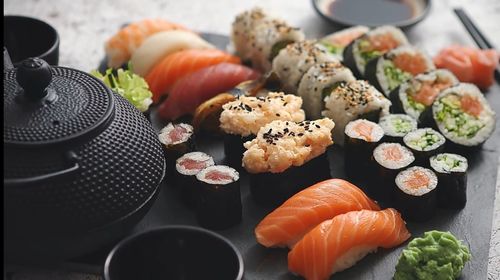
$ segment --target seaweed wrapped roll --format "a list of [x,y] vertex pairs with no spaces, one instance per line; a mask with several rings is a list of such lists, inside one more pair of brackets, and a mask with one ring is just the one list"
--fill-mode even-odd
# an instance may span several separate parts
[[215,163],[212,157],[202,152],[191,152],[185,154],[176,160],[176,178],[175,182],[180,191],[182,199],[188,206],[194,206],[197,198],[196,181],[196,175],[202,170],[210,166],[213,166]]
[[351,121],[360,118],[364,118],[371,121],[378,122],[380,117],[389,113],[389,109],[391,102],[382,94],[367,82],[360,80],[357,80],[345,83],[341,83],[328,95],[324,98],[325,106],[325,110],[321,113],[325,117],[331,118],[335,123],[335,127],[333,133],[333,137],[338,144],[344,145],[344,134],[345,126]]
[[444,150],[445,139],[443,135],[431,128],[422,128],[408,133],[403,139],[406,146],[412,151],[416,158],[415,165],[428,166],[430,157],[439,153]]
[[414,166],[400,172],[397,176],[395,180],[397,187],[395,197],[396,208],[401,211],[402,215],[407,219],[420,222],[428,220],[434,215],[437,205],[437,189],[438,179],[434,172],[429,169],[417,166]]
[[443,90],[459,83],[458,79],[450,71],[443,69],[438,69],[430,72],[418,75],[404,83],[390,93],[390,99],[393,105],[391,108],[391,113],[404,113],[418,120],[421,113],[431,106],[437,95]]
[[369,27],[359,25],[357,26],[349,27],[333,33],[326,36],[320,39],[319,43],[327,48],[328,51],[336,56],[339,60],[343,60],[343,54],[344,48],[356,39],[360,37],[369,31]]
[[199,193],[196,206],[196,216],[200,225],[207,228],[220,230],[228,228],[239,223],[242,218],[242,208],[240,187],[239,178],[239,173],[234,169],[230,167],[222,165],[216,165],[205,168],[196,175],[198,182]]
[[398,143],[403,144],[403,137],[407,135],[408,133],[417,129],[417,121],[411,117],[407,115],[403,114],[392,114],[381,117],[379,121],[379,124],[382,128],[384,132],[384,137],[382,141],[385,142],[394,142]]
[[387,96],[402,83],[419,74],[427,72],[435,69],[432,59],[427,54],[421,50],[410,46],[400,46],[369,62],[366,66],[365,76],[368,81]]
[[477,147],[483,144],[492,134],[496,124],[495,114],[481,92],[474,84],[462,83],[444,90],[438,96],[431,107],[421,114],[421,123],[424,125],[429,125],[436,128],[439,132],[445,136],[449,143],[462,149]]
[[191,125],[183,123],[169,123],[163,128],[162,128],[159,134],[159,140],[163,145],[167,165],[166,169],[167,174],[174,175],[176,161],[179,157],[186,153],[191,152],[195,149],[195,143],[194,139],[193,128]]
[[237,100],[227,103],[222,106],[223,110],[220,116],[220,126],[224,134],[224,149],[226,157],[230,165],[236,168],[241,168],[241,160],[244,150],[243,143],[252,140],[260,129],[265,125],[275,120],[281,120],[295,122],[303,121],[305,118],[304,110],[300,109],[302,104],[302,100],[299,96],[285,94],[280,92],[271,92],[265,97],[261,97],[239,96]]
[[244,144],[246,150],[243,157],[243,166],[250,174],[250,190],[253,197],[256,202],[269,205],[279,205],[298,191],[314,183],[330,178],[330,171],[326,153],[327,147],[333,144],[331,132],[335,124],[332,120],[325,118],[320,120],[299,122],[283,121],[273,121],[260,129],[255,139]]
[[443,208],[458,209],[462,209],[465,207],[467,199],[467,174],[468,162],[466,158],[457,154],[443,153],[434,156],[430,158],[430,165],[433,170],[438,176],[438,184],[437,188],[438,202],[438,206]]

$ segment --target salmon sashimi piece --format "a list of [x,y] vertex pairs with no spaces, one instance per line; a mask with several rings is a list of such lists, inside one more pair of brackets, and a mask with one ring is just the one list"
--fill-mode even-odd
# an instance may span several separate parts
[[260,73],[247,67],[241,65],[228,63],[221,63],[209,67],[203,68],[193,73],[188,75],[176,82],[167,98],[160,106],[158,112],[161,118],[167,120],[174,120],[183,115],[188,114],[193,114],[197,107],[204,102],[220,93],[230,90],[242,82],[256,79],[260,77]]
[[114,68],[118,68],[128,61],[133,53],[143,42],[149,36],[162,31],[177,30],[188,30],[187,28],[181,25],[169,22],[162,19],[145,19],[130,24],[120,30],[105,43],[105,50],[108,61],[108,66]]
[[373,126],[366,122],[357,122],[354,127],[353,129],[362,137],[367,141],[370,142],[372,141],[372,137],[371,137],[373,129]]
[[266,247],[283,247],[287,246],[291,247],[297,242],[310,230],[325,220],[330,219],[340,214],[363,209],[380,210],[379,206],[364,193],[364,192],[354,185],[342,179],[330,179],[318,183],[297,193],[268,215],[259,223],[255,229],[255,235],[258,242]]
[[461,97],[460,101],[460,105],[463,111],[467,113],[476,117],[478,117],[481,113],[483,111],[483,107],[480,101],[476,98],[469,95],[465,95]]
[[399,54],[392,60],[395,66],[398,68],[415,76],[415,75],[426,72],[429,68],[427,64],[426,60],[422,55],[418,53],[414,54],[404,53]]
[[222,51],[215,49],[192,49],[176,52],[167,56],[156,65],[145,78],[153,94],[153,102],[158,102],[162,95],[167,94],[175,82],[181,78],[187,75],[203,68],[225,62],[236,64],[240,64],[241,62],[239,58]]
[[434,101],[436,97],[440,91],[449,87],[453,85],[453,81],[449,79],[444,80],[437,80],[433,83],[429,82],[422,82],[421,87],[417,92],[411,93],[411,96],[415,101],[425,105],[426,106],[430,106]]
[[439,68],[445,68],[451,71],[462,82],[473,83],[482,89],[486,89],[492,85],[494,80],[494,71],[499,62],[499,53],[495,50],[482,50],[475,48],[456,45],[452,45],[440,51],[434,58],[435,65]]
[[309,280],[321,280],[328,279],[330,275],[350,267],[369,253],[376,251],[378,247],[389,248],[395,247],[406,241],[411,236],[399,212],[394,209],[390,208],[382,211],[374,211],[368,210],[354,211],[339,215],[330,220],[325,221],[306,234],[288,254],[288,267],[291,272],[298,274]]

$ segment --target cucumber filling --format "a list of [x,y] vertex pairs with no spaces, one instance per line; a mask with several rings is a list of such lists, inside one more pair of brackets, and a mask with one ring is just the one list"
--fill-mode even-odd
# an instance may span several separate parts
[[411,121],[400,118],[393,118],[392,120],[392,124],[394,128],[394,130],[398,133],[407,133],[413,130],[413,126],[411,122]]
[[442,124],[447,131],[456,137],[465,137],[469,139],[474,137],[485,125],[476,117],[466,113],[461,108],[460,99],[456,94],[451,94],[439,99],[438,104],[438,110],[434,113],[436,121]]
[[394,89],[402,83],[412,77],[412,75],[396,67],[392,61],[388,60],[384,60],[383,65],[384,76],[385,76],[387,80],[388,90],[390,91]]
[[367,40],[361,40],[358,45],[359,55],[361,56],[362,60],[362,64],[364,65],[369,61],[382,55],[384,53],[383,52],[375,50],[369,51],[363,51],[366,49],[370,48],[371,45],[369,41]]
[[414,99],[411,94],[414,92],[410,89],[409,88],[406,92],[407,100],[409,106],[416,111],[420,113],[422,113],[426,108],[426,106],[425,105],[414,100]]
[[430,132],[427,132],[419,138],[417,139],[413,139],[409,141],[409,145],[410,145],[414,148],[424,150],[428,147],[430,147],[434,145],[439,142],[440,138],[439,136],[434,133]]
[[435,161],[439,163],[441,165],[443,165],[447,168],[444,170],[450,171],[448,170],[453,170],[454,168],[461,167],[464,163],[463,161],[456,158],[451,157],[446,155],[440,155],[435,158]]
[[325,41],[323,41],[319,43],[326,48],[328,52],[337,55],[342,55],[344,48],[340,46],[337,46]]

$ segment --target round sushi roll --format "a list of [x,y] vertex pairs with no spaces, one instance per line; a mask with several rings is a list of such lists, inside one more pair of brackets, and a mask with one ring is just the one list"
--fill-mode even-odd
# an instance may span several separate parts
[[363,118],[371,121],[378,122],[380,117],[388,114],[391,104],[389,100],[382,94],[367,82],[360,80],[355,80],[344,84],[340,84],[328,95],[324,99],[326,109],[322,112],[322,116],[332,119],[335,123],[335,127],[333,133],[334,140],[340,145],[344,145],[344,134],[345,126],[351,121],[359,118]]
[[191,152],[185,154],[176,160],[176,174],[175,181],[176,185],[180,190],[181,196],[183,201],[189,206],[194,206],[196,201],[197,196],[196,181],[196,175],[202,170],[210,166],[213,166],[215,163],[212,157],[202,152]]
[[285,48],[281,49],[277,56],[272,60],[272,70],[277,76],[281,82],[283,90],[287,93],[296,94],[301,80],[305,73],[313,66],[319,63],[329,62],[336,63],[334,65],[340,65],[339,60],[334,56],[328,53],[326,49],[317,44],[316,41],[308,40],[288,44]]
[[264,19],[266,20],[259,21],[251,32],[249,43],[251,47],[251,61],[252,67],[264,73],[268,72],[272,67],[272,61],[277,56],[281,49],[285,48],[288,44],[305,40],[305,35],[299,28],[291,27],[284,21],[280,19]]
[[351,69],[356,77],[360,78],[364,78],[366,64],[371,60],[376,58],[397,47],[408,44],[408,40],[401,30],[393,26],[381,26],[368,32],[359,38],[353,41],[344,49],[343,56],[344,60],[343,61],[345,65]]
[[373,171],[368,174],[373,177],[368,186],[368,192],[375,198],[384,201],[390,201],[393,195],[395,188],[395,179],[398,173],[412,164],[415,160],[413,153],[407,148],[398,143],[381,143],[373,150],[373,158],[372,165]]
[[305,118],[305,112],[301,109],[302,103],[302,99],[294,95],[285,94],[281,92],[271,92],[265,97],[238,96],[237,100],[227,103],[222,106],[223,110],[220,116],[220,127],[224,134],[224,149],[227,161],[232,166],[236,168],[241,168],[241,160],[244,150],[243,143],[252,140],[263,126],[275,120],[281,120],[294,122],[303,121]]
[[418,166],[414,166],[402,171],[397,175],[395,180],[397,188],[395,194],[395,202],[405,219],[420,222],[430,219],[434,214],[437,207],[437,189],[438,179],[432,170]]
[[159,141],[163,144],[164,152],[166,159],[166,171],[168,175],[172,176],[174,173],[176,161],[179,157],[186,153],[194,151],[195,149],[194,131],[192,126],[188,124],[182,123],[169,123],[163,128],[162,128],[159,134]]
[[394,142],[398,143],[403,144],[403,137],[407,135],[408,133],[417,129],[417,121],[411,117],[407,115],[403,114],[390,114],[380,118],[379,124],[382,128],[384,132],[384,137],[382,141],[385,142]]
[[343,55],[344,48],[348,45],[354,40],[360,37],[369,31],[369,27],[359,25],[357,26],[349,27],[333,33],[326,36],[320,39],[319,42],[322,45],[326,47],[329,52],[336,56],[339,60],[343,60]]
[[250,175],[250,191],[256,203],[277,206],[299,191],[313,183],[330,178],[330,171],[326,153],[326,148],[332,144],[331,131],[335,125],[332,120],[325,118],[313,121],[293,122],[280,120],[271,122],[260,129],[255,139],[244,144],[246,150],[243,156],[243,166]]
[[219,230],[226,229],[241,222],[242,216],[242,209],[239,174],[236,170],[230,167],[222,165],[214,165],[201,170],[196,176],[198,183],[198,198],[196,202],[196,216],[199,224],[206,228]]
[[269,19],[269,15],[264,12],[259,6],[254,8],[243,12],[237,15],[232,25],[231,36],[231,44],[230,48],[244,61],[250,60],[252,53],[252,46],[248,43],[250,40],[250,35],[255,26],[260,22],[264,20]]
[[307,117],[312,120],[321,118],[321,113],[325,108],[324,98],[329,95],[337,87],[341,84],[345,84],[346,82],[355,81],[355,78],[350,70],[337,62],[328,62],[317,64],[311,67],[301,79],[297,93],[303,100],[303,107]]
[[443,151],[446,139],[443,135],[431,128],[422,128],[409,132],[403,139],[405,145],[412,151],[416,158],[415,165],[428,166],[430,157],[439,153]]
[[450,148],[464,151],[472,148],[479,147],[490,137],[494,130],[496,122],[495,114],[481,92],[474,84],[462,83],[446,89],[438,95],[432,106],[421,114],[420,121],[421,125],[428,125],[435,128],[449,140]]
[[346,174],[350,179],[358,180],[367,176],[359,170],[371,170],[370,161],[374,149],[378,144],[384,135],[383,129],[376,123],[363,119],[358,119],[348,123],[345,128],[345,153],[344,157]]
[[457,154],[443,153],[434,156],[430,158],[430,166],[437,175],[438,179],[437,193],[438,199],[438,206],[443,208],[458,209],[462,209],[465,207],[467,199],[467,176],[468,162],[466,158]]
[[435,69],[432,59],[426,53],[421,50],[411,46],[400,46],[371,61],[366,65],[365,76],[369,82],[382,92],[387,96],[402,83],[419,74],[421,74]]
[[392,103],[391,110],[392,113],[404,113],[418,120],[422,112],[426,109],[431,106],[437,95],[443,90],[459,83],[458,79],[450,71],[443,69],[438,69],[427,73],[420,74],[402,84],[390,93],[390,99]]

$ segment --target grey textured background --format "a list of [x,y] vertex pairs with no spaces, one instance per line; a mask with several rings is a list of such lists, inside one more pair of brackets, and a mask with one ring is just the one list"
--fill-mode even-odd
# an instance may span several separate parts
[[[258,5],[287,20],[292,24],[303,28],[308,37],[312,38],[334,31],[335,28],[316,15],[309,0],[247,0],[243,1],[229,0],[215,0],[209,1],[183,0],[179,1],[169,0],[134,1],[88,0],[59,1],[49,0],[6,0],[4,4],[4,14],[14,14],[34,16],[50,22],[59,32],[61,37],[60,56],[60,65],[72,67],[87,71],[96,68],[104,54],[103,45],[104,41],[116,32],[117,28],[123,23],[149,17],[159,17],[183,24],[195,30],[225,34],[229,33],[231,23],[237,13],[245,9]],[[469,45],[474,44],[452,12],[451,7],[463,6],[496,47],[500,46],[500,0],[434,0],[430,15],[421,23],[407,32],[411,42],[416,45],[425,48],[432,56],[441,48],[453,43]],[[489,279],[500,279],[500,181],[497,176],[497,186],[488,272]],[[100,279],[94,276],[54,270],[46,271],[35,270],[18,273],[13,279],[50,279],[54,280],[65,279]]]

